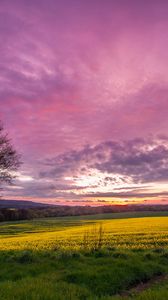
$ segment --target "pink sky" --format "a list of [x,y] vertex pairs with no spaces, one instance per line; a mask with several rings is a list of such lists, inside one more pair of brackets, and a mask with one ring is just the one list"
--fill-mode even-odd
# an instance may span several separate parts
[[0,0],[0,117],[15,147],[22,156],[23,164],[13,185],[4,187],[3,197],[7,199],[29,199],[38,201],[87,204],[98,203],[168,203],[168,117],[168,50],[168,2],[164,0],[150,0],[146,1],[132,0],[28,0]]

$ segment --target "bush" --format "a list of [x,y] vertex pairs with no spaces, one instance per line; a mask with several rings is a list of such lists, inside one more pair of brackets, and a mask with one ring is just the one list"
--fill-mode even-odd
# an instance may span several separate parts
[[153,253],[146,253],[144,256],[144,258],[148,260],[151,260],[155,257],[151,254]]
[[161,257],[164,258],[168,259],[168,252],[164,252],[166,253],[162,253]]
[[165,249],[163,248],[157,248],[153,249],[153,252],[156,253],[160,254],[165,252]]
[[16,257],[16,261],[23,264],[30,263],[34,261],[34,257],[31,251],[28,251],[26,250],[22,252]]
[[115,258],[127,259],[129,256],[128,254],[121,252],[116,252],[111,255]]

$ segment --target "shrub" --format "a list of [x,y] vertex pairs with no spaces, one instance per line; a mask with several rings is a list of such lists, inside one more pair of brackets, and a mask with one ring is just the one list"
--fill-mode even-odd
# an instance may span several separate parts
[[128,254],[121,252],[116,252],[111,255],[115,258],[119,258],[126,259],[130,256]]
[[153,257],[152,253],[146,253],[144,256],[145,259],[152,260],[153,258]]
[[157,248],[153,249],[153,252],[156,253],[161,254],[159,253],[164,253],[165,251],[165,249],[163,248]]
[[22,252],[16,257],[16,261],[23,264],[30,263],[34,261],[34,257],[31,251],[26,250]]

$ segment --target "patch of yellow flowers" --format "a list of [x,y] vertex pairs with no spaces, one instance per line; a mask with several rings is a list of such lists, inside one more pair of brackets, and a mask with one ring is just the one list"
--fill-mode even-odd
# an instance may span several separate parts
[[58,227],[44,228],[41,226],[34,233],[33,229],[28,232],[21,229],[31,225],[31,221],[27,225],[19,222],[12,226],[20,226],[20,231],[16,235],[10,233],[10,224],[3,225],[4,233],[0,235],[0,250],[8,250],[13,249],[17,250],[26,249],[40,250],[47,249],[65,249],[77,250],[82,248],[84,243],[86,243],[86,236],[87,238],[87,243],[91,245],[95,240],[98,237],[100,224],[102,224],[102,247],[113,247],[129,249],[133,249],[137,248],[144,249],[148,249],[156,247],[168,247],[168,217],[160,217],[148,217],[124,219],[100,220],[81,222],[77,225],[72,225],[72,218],[71,223],[67,226],[61,226],[61,222]]

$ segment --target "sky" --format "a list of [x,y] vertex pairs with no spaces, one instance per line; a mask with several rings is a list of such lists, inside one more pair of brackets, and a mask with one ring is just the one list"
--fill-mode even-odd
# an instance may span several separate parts
[[168,0],[162,0],[8,0],[0,0],[0,117],[15,149],[21,154],[22,164],[12,185],[4,187],[3,194],[4,199],[29,200],[50,203],[73,205],[94,205],[143,203],[168,204],[168,67]]

